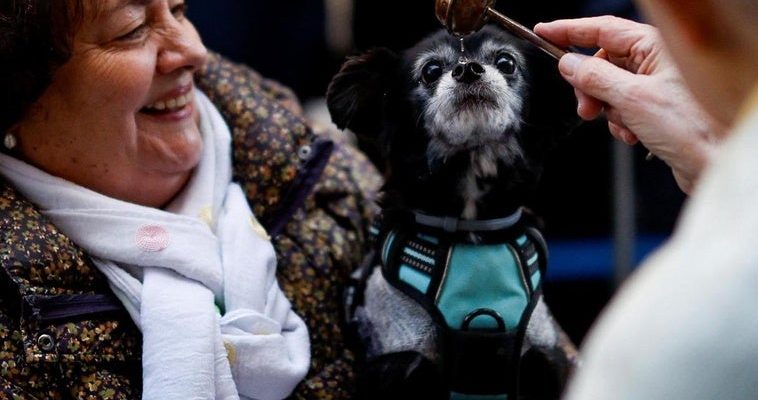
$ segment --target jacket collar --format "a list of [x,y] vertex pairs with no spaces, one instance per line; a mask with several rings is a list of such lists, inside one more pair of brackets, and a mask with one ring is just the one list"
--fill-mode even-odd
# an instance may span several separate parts
[[279,233],[296,209],[305,201],[326,165],[333,147],[332,143],[315,135],[297,112],[296,101],[289,91],[276,83],[265,79],[248,68],[225,61],[217,55],[211,54],[209,62],[196,78],[197,84],[217,106],[229,125],[233,136],[233,148],[234,180],[241,185],[256,215],[272,236]]

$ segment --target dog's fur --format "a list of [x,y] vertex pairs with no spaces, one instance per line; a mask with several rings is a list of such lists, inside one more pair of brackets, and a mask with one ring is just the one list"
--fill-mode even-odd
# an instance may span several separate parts
[[[559,76],[554,61],[528,44],[494,27],[486,27],[480,32],[465,38],[465,53],[461,54],[459,40],[445,32],[434,34],[400,55],[385,49],[376,49],[347,61],[329,87],[327,100],[334,122],[341,128],[348,128],[355,132],[362,147],[385,172],[382,206],[386,212],[397,210],[416,210],[426,214],[478,220],[500,218],[511,214],[524,205],[536,186],[546,152],[576,124],[576,101],[570,88]],[[364,397],[397,396],[393,390],[404,391],[403,397],[417,392],[425,399],[432,394],[427,391],[414,391],[435,381],[434,374],[423,369],[407,369],[407,365],[427,362],[406,352],[388,359],[386,353],[377,359],[387,359],[369,368],[375,375],[362,381],[372,387],[364,390]],[[555,339],[563,334],[554,324],[543,302],[534,318],[542,325],[530,330],[534,337],[547,332]],[[469,235],[468,241],[477,243],[477,235]],[[399,303],[410,301],[398,293]],[[556,340],[547,347],[559,348]],[[532,345],[540,341],[531,337]],[[445,398],[443,389],[438,396]]]

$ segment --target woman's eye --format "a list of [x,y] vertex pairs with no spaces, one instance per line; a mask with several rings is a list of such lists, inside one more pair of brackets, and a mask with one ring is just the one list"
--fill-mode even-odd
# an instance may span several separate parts
[[125,42],[138,40],[142,38],[146,33],[148,28],[146,24],[141,24],[136,28],[127,33],[116,38],[117,41]]
[[506,53],[502,53],[497,56],[495,63],[496,67],[504,74],[511,75],[515,73],[516,69],[516,61],[512,55]]
[[425,84],[429,85],[437,81],[441,76],[443,71],[441,66],[439,62],[435,61],[431,61],[426,64],[422,69],[422,79]]

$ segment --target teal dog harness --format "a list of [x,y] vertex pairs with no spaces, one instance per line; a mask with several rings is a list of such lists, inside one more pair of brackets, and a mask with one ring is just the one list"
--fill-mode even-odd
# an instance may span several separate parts
[[513,215],[502,219],[482,221],[460,221],[415,213],[412,223],[385,222],[371,230],[377,241],[382,274],[388,282],[420,304],[432,317],[441,332],[442,369],[451,391],[451,399],[497,399],[516,398],[521,351],[527,324],[539,298],[547,261],[546,246],[540,233],[524,222],[520,210]]

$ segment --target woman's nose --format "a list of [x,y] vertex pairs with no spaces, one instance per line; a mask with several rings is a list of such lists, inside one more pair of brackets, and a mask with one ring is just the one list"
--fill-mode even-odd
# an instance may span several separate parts
[[158,71],[163,74],[167,74],[175,71],[179,69],[188,69],[194,72],[203,66],[207,60],[208,53],[197,32],[189,21],[180,22],[174,20],[174,28],[167,31],[161,48],[158,55]]

